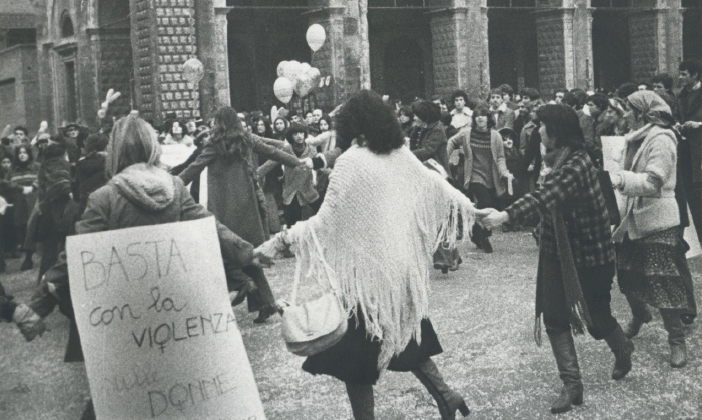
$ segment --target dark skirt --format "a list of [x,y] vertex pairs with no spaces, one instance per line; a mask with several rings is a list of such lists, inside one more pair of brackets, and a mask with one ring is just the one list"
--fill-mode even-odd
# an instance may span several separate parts
[[677,232],[677,228],[670,228],[637,240],[630,240],[627,235],[621,244],[617,244],[617,258],[618,280],[620,290],[626,295],[646,303],[656,308],[675,309],[689,309],[689,301],[694,298],[689,291],[681,274],[687,267],[687,261],[685,257],[685,245]]
[[[302,366],[303,370],[314,375],[323,374],[332,376],[344,382],[368,385],[374,385],[378,379],[380,373],[377,367],[381,344],[380,340],[367,337],[364,319],[359,315],[359,321],[357,326],[354,316],[349,319],[348,331],[338,343],[328,349],[307,358]],[[439,354],[443,351],[433,327],[429,319],[422,319],[421,324],[421,346],[413,339],[402,352],[391,359],[388,370],[404,372],[410,371],[418,367],[430,357]]]

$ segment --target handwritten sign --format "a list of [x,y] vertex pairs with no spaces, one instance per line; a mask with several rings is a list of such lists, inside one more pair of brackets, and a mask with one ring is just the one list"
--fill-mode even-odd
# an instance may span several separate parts
[[264,420],[264,413],[254,378],[229,300],[214,219],[208,218],[195,221],[131,228],[69,237],[66,242],[72,298],[97,419],[199,419]]

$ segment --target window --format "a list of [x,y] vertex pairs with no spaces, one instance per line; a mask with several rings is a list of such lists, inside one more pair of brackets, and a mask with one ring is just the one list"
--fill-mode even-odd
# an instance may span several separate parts
[[74,29],[71,18],[67,11],[65,11],[62,17],[60,26],[61,30],[61,37],[64,38],[69,37],[74,35]]

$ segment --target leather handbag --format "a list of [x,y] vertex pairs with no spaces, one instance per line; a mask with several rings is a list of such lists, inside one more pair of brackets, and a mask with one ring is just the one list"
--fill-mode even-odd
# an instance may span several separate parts
[[[301,263],[297,261],[290,303],[285,302],[288,306],[283,307],[282,324],[282,335],[288,349],[292,353],[299,356],[311,356],[329,348],[339,342],[346,333],[348,326],[348,318],[347,311],[343,308],[331,269],[327,263],[323,261],[331,289],[319,298],[299,305],[295,305],[301,274]],[[316,246],[320,249],[316,234],[312,230],[312,235]]]

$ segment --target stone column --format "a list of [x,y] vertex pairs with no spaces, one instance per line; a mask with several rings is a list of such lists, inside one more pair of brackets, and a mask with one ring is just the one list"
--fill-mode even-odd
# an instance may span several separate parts
[[586,90],[594,90],[594,74],[592,44],[592,13],[588,6],[589,0],[575,0],[573,6],[572,28],[573,46],[574,55],[573,53],[574,86]]
[[163,121],[167,112],[175,112],[179,118],[200,117],[199,94],[193,85],[182,78],[182,64],[188,59],[195,56],[197,52],[195,29],[195,0],[130,0],[132,36],[136,78],[136,103],[142,117],[146,119],[152,119],[157,123]]
[[[316,95],[318,104],[327,108],[334,107],[360,89],[369,87],[370,67],[368,61],[363,59],[363,55],[368,55],[368,44],[364,53],[364,43],[363,39],[367,40],[367,25],[363,26],[361,16],[364,12],[358,0],[315,0],[312,5],[320,7],[309,14],[309,25],[316,23],[324,27],[326,32],[326,40],[324,45],[317,51],[313,53],[311,65],[319,69],[323,78],[331,77],[330,86],[317,90]],[[363,31],[366,31],[365,37],[361,36]]]
[[226,6],[226,0],[197,0],[195,4],[196,11],[197,53],[198,57],[204,66],[205,74],[199,85],[200,101],[200,111],[204,117],[211,117],[217,108],[230,105],[228,60],[227,29],[227,14],[232,8]]
[[591,36],[592,22],[587,0],[538,0],[536,6],[551,6],[552,9],[539,12],[536,17],[540,89],[544,93],[549,93],[556,89],[564,87],[568,89],[576,88],[591,89],[594,85]]
[[648,79],[658,73],[666,72],[675,76],[678,72],[678,64],[682,58],[682,25],[681,0],[657,0],[655,10],[646,10],[632,14],[629,18],[629,28],[631,48],[631,76],[633,80],[643,80]]
[[432,36],[432,47],[434,86],[435,94],[448,95],[455,89],[463,89],[472,96],[482,97],[489,87],[489,62],[487,32],[487,15],[486,0],[475,1],[461,0],[453,0],[448,8],[438,9],[429,13]]

